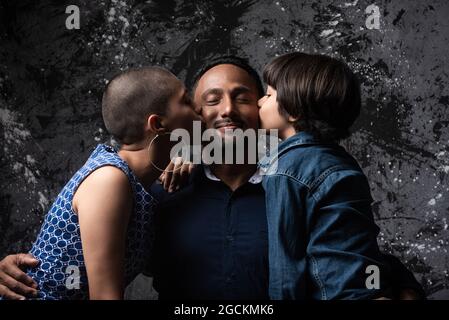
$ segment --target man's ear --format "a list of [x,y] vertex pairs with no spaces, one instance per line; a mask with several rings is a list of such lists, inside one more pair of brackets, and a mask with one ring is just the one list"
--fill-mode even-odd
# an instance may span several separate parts
[[164,126],[162,122],[162,117],[158,115],[153,114],[149,116],[147,122],[147,127],[152,133],[157,134],[162,134],[166,132],[167,132],[167,130]]

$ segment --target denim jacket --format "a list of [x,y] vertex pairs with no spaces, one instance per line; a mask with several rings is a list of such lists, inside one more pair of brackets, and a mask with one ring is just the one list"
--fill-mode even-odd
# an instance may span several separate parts
[[367,179],[355,159],[337,144],[323,142],[306,132],[300,132],[279,144],[277,151],[260,162],[260,167],[266,174],[263,181],[263,186],[266,192],[266,204],[268,224],[269,254],[269,294],[271,299],[368,299],[384,296],[390,297],[391,288],[389,281],[391,270],[385,259],[380,252],[377,241],[379,229],[374,221],[371,209],[372,197]]

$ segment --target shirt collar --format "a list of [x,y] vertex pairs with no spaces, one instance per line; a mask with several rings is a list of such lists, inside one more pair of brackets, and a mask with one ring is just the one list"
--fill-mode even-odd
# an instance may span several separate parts
[[[262,182],[263,175],[262,177],[259,167],[254,174],[249,178],[248,182],[252,184],[258,184]],[[205,165],[204,166],[203,165],[204,169],[205,176],[209,179],[213,181],[222,181],[214,175],[211,170],[209,166]]]

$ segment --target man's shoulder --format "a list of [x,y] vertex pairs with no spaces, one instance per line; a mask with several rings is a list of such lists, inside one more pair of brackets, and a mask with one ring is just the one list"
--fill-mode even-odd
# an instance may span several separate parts
[[204,175],[203,170],[201,165],[197,165],[194,169],[189,177],[188,181],[185,185],[181,186],[180,190],[175,192],[170,193],[165,190],[161,182],[157,181],[151,186],[150,191],[152,195],[158,202],[161,205],[167,204],[170,201],[176,200],[178,197],[183,196],[187,193],[191,192],[194,183],[198,183],[200,174]]

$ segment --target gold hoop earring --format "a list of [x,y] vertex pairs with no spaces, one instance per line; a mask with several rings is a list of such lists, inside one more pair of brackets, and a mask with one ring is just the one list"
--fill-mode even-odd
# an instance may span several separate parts
[[[168,172],[173,172],[176,170],[170,171],[165,171],[165,169],[162,169],[155,165],[151,160],[151,158],[150,157],[150,162],[152,166],[163,173]],[[157,135],[151,139],[150,143],[147,149],[148,155],[150,155],[150,149],[154,141],[158,136],[159,138],[159,134],[155,134]],[[167,132],[163,134],[165,135],[168,134],[171,134],[171,132]],[[171,159],[170,160],[171,162]]]
[[[150,155],[150,150],[153,143],[155,139],[159,137],[159,134],[156,134],[151,140],[148,146],[147,150],[149,157]],[[164,169],[161,169],[152,162],[154,161],[151,161],[151,156],[150,158],[150,162],[153,167],[162,172],[164,172]]]

